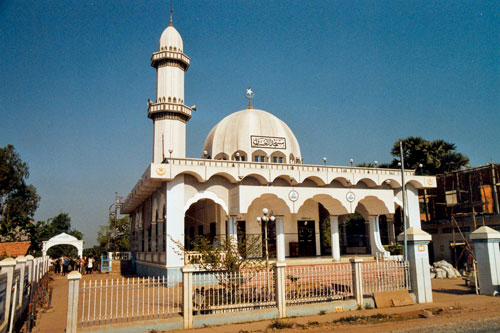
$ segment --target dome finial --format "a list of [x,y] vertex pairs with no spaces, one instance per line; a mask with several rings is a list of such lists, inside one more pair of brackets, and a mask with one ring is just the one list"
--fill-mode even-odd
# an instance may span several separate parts
[[247,108],[248,109],[253,109],[252,102],[252,98],[253,98],[255,94],[253,90],[249,87],[250,88],[246,89],[245,97],[248,99],[249,99],[249,104]]
[[171,7],[170,12],[170,20],[169,25],[172,26],[173,26],[172,15],[173,17],[173,10]]

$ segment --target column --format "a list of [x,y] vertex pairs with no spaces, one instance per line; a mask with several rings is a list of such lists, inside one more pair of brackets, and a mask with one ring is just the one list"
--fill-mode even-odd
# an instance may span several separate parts
[[339,239],[338,220],[338,216],[330,215],[330,220],[331,242],[331,248],[332,256],[333,260],[337,261],[340,260],[340,246]]
[[[16,263],[16,259],[8,258],[0,261],[0,269],[2,273],[6,271],[7,273],[7,277],[5,301],[5,313],[4,317],[6,325],[7,326],[9,322],[11,307],[11,303],[13,280],[14,270]],[[7,329],[7,327],[4,328]]]
[[[411,287],[416,297],[417,303],[428,303],[432,302],[432,290],[429,265],[428,245],[431,240],[431,235],[421,230],[420,228],[410,227],[407,231],[408,258],[410,275]],[[402,243],[404,240],[404,233],[398,234],[398,241]]]
[[238,241],[237,236],[237,217],[235,216],[229,216],[228,223],[228,240],[230,240],[232,248],[236,250],[237,250]]
[[143,252],[148,252],[149,246],[148,240],[149,242],[148,235],[148,227],[147,229],[144,225],[143,232],[143,243],[144,245]]
[[486,226],[482,226],[470,234],[470,238],[474,243],[475,260],[477,260],[480,294],[485,295],[490,295],[494,296],[499,291],[500,279],[500,252],[499,248],[500,236],[500,232]]
[[282,216],[276,216],[276,235],[277,257],[277,261],[280,262],[284,262],[285,260],[285,243],[284,222],[284,217]]
[[378,216],[369,216],[368,221],[369,219],[369,230],[370,240],[371,254],[376,256],[387,257],[390,255],[385,249],[382,244],[380,235],[379,218]]
[[388,232],[389,244],[393,244],[396,243],[396,238],[394,224],[394,217],[392,214],[388,214],[386,215],[387,219],[386,221],[387,223],[387,228]]
[[285,277],[286,271],[285,273],[286,263],[279,261],[274,264],[275,268],[276,283],[275,288],[276,298],[276,302],[278,310],[278,318],[286,318],[286,284]]
[[25,280],[24,278],[25,276],[27,259],[23,256],[18,256],[16,259],[17,264],[19,264],[20,268],[20,279],[19,284],[18,297],[17,304],[21,305],[22,308],[25,284]]
[[183,329],[193,328],[193,273],[195,270],[193,266],[187,265],[182,268],[182,287],[183,309]]
[[352,258],[354,259],[350,259],[352,270],[352,281],[353,293],[354,297],[356,300],[357,304],[362,306],[363,304],[363,286],[361,268],[361,264],[362,260],[358,258]]
[[185,226],[184,215],[184,177],[182,174],[169,182],[167,182],[166,197],[166,225],[167,227],[166,232],[168,236],[166,240],[166,267],[179,268],[184,265],[184,256],[180,254],[180,250],[175,243],[176,241],[184,246],[184,230]]
[[157,252],[157,229],[157,223],[156,221],[152,221],[151,224],[151,252]]
[[165,241],[163,233],[164,223],[165,223],[163,219],[161,219],[157,221],[158,227],[158,236],[157,251],[159,252],[163,252],[164,245],[163,245]]
[[78,309],[79,287],[79,281],[82,276],[78,271],[73,271],[68,274],[68,284],[69,282],[68,291],[68,299],[67,314],[66,333],[77,333],[77,321]]

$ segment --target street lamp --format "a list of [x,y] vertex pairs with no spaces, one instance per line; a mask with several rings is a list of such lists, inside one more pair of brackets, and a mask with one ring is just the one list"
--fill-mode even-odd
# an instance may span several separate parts
[[352,157],[349,161],[351,165],[351,167],[352,167],[354,160]]
[[322,157],[324,158],[322,159],[324,163],[325,167],[326,166],[327,158],[326,157]]
[[374,163],[373,163],[375,168],[377,168],[378,164],[378,161],[374,161]]
[[268,240],[268,222],[274,222],[276,218],[273,213],[268,210],[267,208],[263,208],[262,212],[263,214],[262,216],[257,217],[257,222],[262,225],[264,226],[264,235],[265,253],[266,267],[267,285],[268,293],[270,293],[269,269],[269,261]]

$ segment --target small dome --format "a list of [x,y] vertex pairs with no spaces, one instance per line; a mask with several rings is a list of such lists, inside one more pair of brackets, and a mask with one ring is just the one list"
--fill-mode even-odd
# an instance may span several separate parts
[[294,134],[286,124],[275,116],[265,111],[249,108],[229,115],[219,122],[210,132],[204,144],[203,150],[213,159],[242,160],[256,162],[293,163],[300,163],[301,155],[299,144]]
[[183,51],[183,43],[182,38],[180,34],[173,25],[169,25],[163,32],[160,38],[159,47],[160,51],[166,50],[175,51]]

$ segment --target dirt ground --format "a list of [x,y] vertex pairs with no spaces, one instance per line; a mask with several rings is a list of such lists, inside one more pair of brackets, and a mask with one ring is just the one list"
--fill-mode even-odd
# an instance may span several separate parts
[[[309,316],[290,318],[277,322],[275,326],[286,323],[292,327],[279,329],[280,332],[295,332],[303,330],[310,332],[326,332],[330,331],[343,332],[366,332],[423,331],[434,332],[451,330],[447,325],[459,325],[452,330],[458,332],[467,331],[467,327],[478,327],[486,322],[488,329],[475,331],[488,332],[500,331],[500,297],[477,295],[459,279],[448,279],[444,280],[433,280],[433,304],[418,304],[402,307],[349,311],[341,313],[328,313]],[[40,314],[33,332],[64,332],[66,321],[68,282],[66,277],[54,276],[53,285],[52,309]],[[198,333],[211,332],[223,333],[228,332],[269,332],[278,330],[269,328],[274,322],[269,320],[248,323],[209,327],[188,330],[168,331],[169,332],[194,332]],[[95,274],[91,276],[84,276],[83,279],[98,279],[118,277],[118,275]]]

